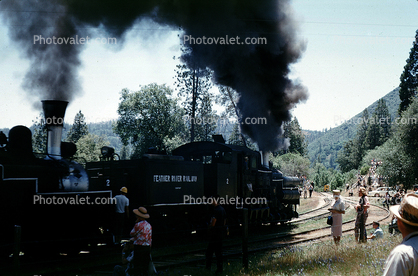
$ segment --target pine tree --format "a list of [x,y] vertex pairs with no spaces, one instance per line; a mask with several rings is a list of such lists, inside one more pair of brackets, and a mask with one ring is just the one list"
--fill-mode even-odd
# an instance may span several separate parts
[[217,122],[219,118],[213,110],[212,107],[212,96],[208,93],[204,93],[198,109],[196,114],[195,135],[195,141],[211,141],[215,130],[217,125]]
[[80,110],[75,116],[73,125],[71,127],[67,136],[67,140],[76,144],[80,138],[81,139],[84,136],[88,134],[89,134],[87,124],[86,124],[84,115]]
[[[190,140],[192,143],[195,139],[195,133],[196,119],[198,116],[197,112],[202,103],[202,100],[210,93],[209,90],[211,88],[212,84],[211,80],[212,76],[212,71],[207,68],[203,69],[198,67],[189,67],[184,63],[177,66],[177,78],[175,84],[179,90],[178,95],[186,98],[183,104],[190,123]],[[186,55],[192,50],[186,47],[182,47],[183,55]]]
[[400,78],[401,83],[400,84],[399,96],[401,101],[398,111],[399,115],[410,105],[412,98],[416,96],[417,92],[418,84],[418,29],[415,36],[415,40],[411,49],[409,57],[406,61],[407,63],[404,68],[404,70]]
[[39,153],[46,153],[47,137],[47,131],[43,120],[38,121],[38,118],[43,118],[44,116],[42,112],[34,123],[33,127],[34,127],[32,138],[32,147],[34,152]]
[[379,146],[389,139],[391,127],[391,117],[385,100],[383,98],[379,100],[377,106],[372,116],[369,121],[369,125],[366,134],[366,143],[365,150],[373,149],[377,146]]

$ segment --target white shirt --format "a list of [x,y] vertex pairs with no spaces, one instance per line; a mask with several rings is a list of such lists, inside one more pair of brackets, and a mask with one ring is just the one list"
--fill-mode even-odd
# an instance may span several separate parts
[[129,199],[124,195],[117,195],[116,197],[115,195],[116,203],[116,212],[119,213],[125,213],[125,206],[129,206]]
[[401,244],[400,244],[393,249],[389,255],[386,261],[384,270],[383,275],[418,275],[418,232],[413,232],[404,238]]
[[335,202],[331,208],[332,209],[339,211],[345,211],[345,208],[344,203],[341,199],[341,197],[338,197],[338,198]]

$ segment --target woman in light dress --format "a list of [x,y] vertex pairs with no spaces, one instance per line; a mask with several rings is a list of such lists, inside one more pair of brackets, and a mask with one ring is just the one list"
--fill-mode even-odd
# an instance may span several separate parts
[[345,214],[345,208],[344,203],[341,199],[341,191],[339,190],[333,190],[333,196],[335,200],[334,204],[332,206],[329,210],[332,213],[333,223],[331,227],[331,233],[334,239],[335,244],[338,245],[340,241],[342,234],[342,214]]

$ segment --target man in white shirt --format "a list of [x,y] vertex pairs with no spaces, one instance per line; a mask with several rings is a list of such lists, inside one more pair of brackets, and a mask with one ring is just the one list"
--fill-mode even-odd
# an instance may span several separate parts
[[393,214],[397,217],[397,224],[399,229],[402,234],[403,239],[402,243],[394,248],[389,255],[386,261],[383,275],[418,275],[418,195],[410,193],[406,195],[402,201],[400,206],[392,206],[390,209]]
[[128,191],[126,187],[122,187],[120,190],[120,194],[116,196],[115,195],[116,203],[115,225],[115,243],[120,243],[123,233],[126,222],[129,218],[129,200],[126,196]]

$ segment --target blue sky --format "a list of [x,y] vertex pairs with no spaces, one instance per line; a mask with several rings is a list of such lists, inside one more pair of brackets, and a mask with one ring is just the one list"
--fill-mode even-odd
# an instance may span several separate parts
[[[418,1],[410,0],[400,0],[396,1],[380,0],[355,1],[295,0],[292,5],[295,18],[299,25],[299,36],[307,42],[307,48],[300,61],[292,67],[292,78],[298,79],[308,88],[310,97],[306,102],[299,105],[292,111],[304,129],[318,130],[336,126],[341,120],[348,119],[360,112],[367,106],[397,87],[418,26]],[[158,32],[145,31],[143,26],[136,26],[128,35],[124,45],[101,45],[96,43],[88,45],[81,54],[82,64],[79,71],[83,91],[81,95],[69,105],[65,121],[72,123],[75,114],[80,110],[84,113],[88,122],[97,122],[117,117],[116,112],[119,100],[119,92],[125,87],[136,91],[140,86],[155,82],[172,86],[174,81],[176,60],[172,56],[180,56],[179,47],[178,30],[169,30],[165,28]],[[0,27],[0,81],[1,87],[0,98],[0,128],[21,124],[29,126],[41,111],[33,108],[33,101],[41,100],[27,95],[20,86],[30,63],[20,56],[17,48],[8,38],[8,29],[3,23]],[[141,32],[150,38],[145,40],[136,33]]]

